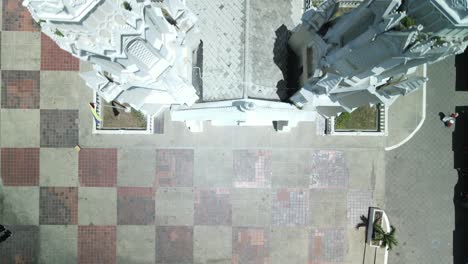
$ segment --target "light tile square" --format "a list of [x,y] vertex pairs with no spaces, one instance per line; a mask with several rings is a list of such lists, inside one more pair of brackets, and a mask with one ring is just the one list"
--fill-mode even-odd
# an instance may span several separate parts
[[1,34],[2,45],[1,46],[1,66],[2,70],[40,70],[41,51],[40,32],[30,32],[8,31],[2,31]]
[[117,155],[118,163],[117,182],[118,186],[145,187],[153,186],[155,182],[156,166],[156,151],[153,149],[119,149]]
[[271,264],[298,263],[308,263],[308,230],[305,228],[279,227],[273,227],[271,230],[271,250],[270,254],[271,258]]
[[39,147],[40,143],[40,115],[39,110],[9,109],[0,109],[0,133],[1,135],[0,139],[2,147]]
[[[231,264],[232,248],[232,227],[215,226],[194,226],[194,263],[208,263],[227,264]],[[307,250],[307,246],[305,249]]]
[[232,222],[233,226],[245,226],[254,227],[269,226],[271,222],[271,191],[268,189],[236,189],[238,188],[232,190]]
[[78,153],[72,148],[40,148],[40,186],[78,186]]
[[176,226],[185,225],[190,226],[194,223],[193,219],[194,215],[194,192],[193,188],[179,187],[166,187],[162,188],[158,188],[156,195],[156,224],[160,226]]
[[39,256],[40,260],[40,263],[63,263],[66,259],[66,262],[70,264],[77,263],[77,253],[78,229],[76,225],[41,225],[39,228],[40,248],[40,252]]
[[78,215],[78,221],[79,225],[115,225],[117,222],[117,194],[115,188],[91,187],[81,187],[79,190]]
[[130,226],[118,225],[117,228],[117,263],[121,264],[136,263],[155,263],[155,226]]
[[3,210],[1,215],[0,213],[0,223],[7,225],[39,225],[39,187],[3,187],[2,193],[3,199]]
[[84,81],[80,77],[77,72],[71,71],[41,71],[40,76],[41,91],[40,92],[40,105],[42,109],[78,109],[81,103],[83,103],[80,97],[80,89],[86,89]]
[[204,149],[200,148],[195,150],[194,177],[194,186],[199,187],[231,187],[234,176],[233,157],[233,152],[229,149]]

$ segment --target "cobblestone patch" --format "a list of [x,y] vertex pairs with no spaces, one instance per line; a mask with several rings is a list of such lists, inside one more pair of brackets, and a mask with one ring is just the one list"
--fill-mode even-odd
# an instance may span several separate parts
[[116,185],[117,165],[117,149],[97,149],[89,148],[87,149],[82,149],[79,153],[79,178],[81,186],[98,187],[113,187]]
[[361,221],[359,216],[363,215],[367,216],[369,207],[373,206],[372,205],[373,199],[372,191],[366,190],[349,190],[348,194],[347,209],[347,213],[348,223],[353,226],[355,226]]
[[344,153],[340,151],[317,151],[312,154],[312,171],[310,177],[310,188],[346,188],[348,185],[348,171],[346,166],[345,157]]
[[254,228],[240,227],[238,228],[233,228],[232,245],[232,264],[240,264],[244,263],[259,264],[270,263],[270,258],[269,251],[270,249],[269,232],[265,232],[264,228]]
[[40,128],[41,132],[40,139],[40,143],[41,147],[53,147],[60,148],[73,147],[77,145],[79,140],[78,114],[78,110],[40,110]]
[[77,224],[78,212],[78,191],[76,187],[41,187],[40,192],[40,211],[39,220],[40,224],[45,225],[63,225],[68,224],[72,225]]
[[221,188],[215,189],[197,189],[195,195],[195,204],[194,219],[195,225],[231,225],[232,221],[232,210],[230,193],[229,189]]
[[292,189],[281,189],[274,192],[272,196],[272,225],[281,226],[306,226],[308,222],[309,202],[309,194],[306,190]]
[[211,1],[188,1],[187,5],[199,18],[200,33],[203,44],[203,101],[210,101],[242,98],[244,85],[244,51],[245,39],[244,35],[245,19],[245,0],[234,1],[215,0]]
[[271,187],[272,166],[271,151],[259,150],[236,150],[233,152],[234,164],[234,170],[235,176],[234,183],[234,187],[241,188],[260,188]]
[[186,149],[161,149],[157,150],[156,171],[156,182],[157,186],[164,187],[189,187],[193,186],[193,177],[194,155],[194,151]]
[[39,179],[40,153],[39,148],[1,148],[1,177],[5,186],[35,186],[39,184]]
[[156,229],[156,263],[159,264],[177,263],[178,264],[189,264],[193,263],[193,227],[177,226],[157,226]]
[[40,76],[39,71],[2,71],[1,106],[3,108],[35,109],[38,109],[40,105]]
[[124,187],[118,189],[117,212],[117,220],[119,225],[149,225],[154,224],[155,216],[155,208],[154,193],[152,188]]
[[78,249],[79,263],[116,263],[116,226],[78,226]]
[[344,228],[329,228],[325,229],[316,229],[311,231],[309,237],[309,264],[330,263],[344,263],[345,258],[346,254],[346,234]]

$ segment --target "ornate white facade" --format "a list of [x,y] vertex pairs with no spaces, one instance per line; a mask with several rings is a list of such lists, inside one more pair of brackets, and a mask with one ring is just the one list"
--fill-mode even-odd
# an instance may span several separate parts
[[94,71],[82,73],[81,76],[89,86],[108,102],[115,100],[121,103],[128,103],[134,108],[148,115],[154,115],[173,104],[192,106],[198,98],[195,90],[191,83],[192,73],[192,50],[199,42],[195,25],[196,17],[185,7],[184,3],[178,0],[153,1],[89,0],[27,0],[22,3],[27,7],[36,21],[40,23],[42,31],[51,38],[62,48],[76,57],[92,63]]
[[467,0],[406,0],[403,5],[401,0],[367,0],[351,11],[335,19],[333,17],[340,2],[336,0],[329,0],[322,3],[317,9],[313,8],[306,11],[302,18],[302,24],[295,28],[289,43],[294,52],[301,58],[303,70],[301,81],[303,88],[289,99],[299,108],[315,110],[324,116],[332,116],[345,111],[350,112],[360,106],[380,103],[389,105],[400,96],[408,94],[421,86],[428,78],[414,74],[416,67],[423,64],[437,62],[451,55],[462,53],[468,44],[468,23]]
[[159,114],[166,108],[171,108],[172,121],[184,121],[192,131],[202,131],[204,121],[223,126],[239,125],[260,126],[276,124],[278,131],[287,131],[302,121],[313,121],[317,113],[326,116],[332,116],[344,111],[352,111],[359,106],[382,103],[389,105],[398,97],[409,93],[421,86],[428,79],[416,74],[415,67],[427,63],[433,63],[455,54],[463,52],[468,42],[468,0],[406,0],[403,5],[401,0],[367,0],[351,11],[337,18],[335,16],[340,0],[326,0],[317,8],[311,8],[304,13],[301,24],[293,30],[289,43],[290,47],[300,58],[302,68],[301,89],[286,102],[246,98],[235,100],[197,103],[198,97],[192,83],[192,52],[199,43],[195,17],[187,8],[182,0],[26,0],[22,3],[28,8],[35,20],[41,24],[42,31],[54,40],[63,49],[81,59],[93,63],[94,71],[80,74],[87,84],[107,101],[116,101],[129,104],[134,108],[150,116]]

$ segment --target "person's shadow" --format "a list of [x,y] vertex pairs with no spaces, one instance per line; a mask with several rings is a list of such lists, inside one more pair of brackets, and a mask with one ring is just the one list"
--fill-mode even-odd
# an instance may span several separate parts
[[443,112],[439,112],[438,114],[441,121],[444,120],[442,119],[446,117],[446,116]]

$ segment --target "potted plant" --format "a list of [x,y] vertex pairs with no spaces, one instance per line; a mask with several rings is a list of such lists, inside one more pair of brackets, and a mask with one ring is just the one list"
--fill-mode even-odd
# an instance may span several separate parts
[[356,228],[358,229],[361,227],[367,227],[366,243],[368,243],[371,247],[375,247],[388,248],[388,250],[392,250],[394,246],[398,245],[395,235],[396,231],[395,227],[389,225],[388,219],[384,211],[380,209],[371,207],[369,211],[368,217],[361,215],[361,223],[357,224]]
[[372,242],[376,242],[379,243],[381,248],[387,248],[388,246],[388,250],[392,250],[394,246],[398,246],[398,242],[396,239],[395,234],[396,230],[394,226],[390,226],[390,232],[385,232],[381,226],[380,224],[374,223],[373,228],[373,238]]

